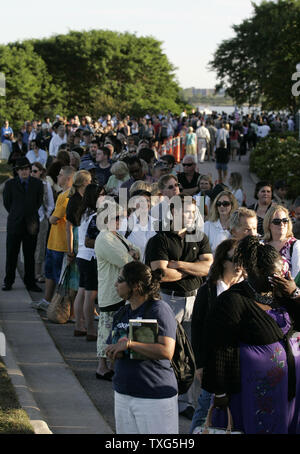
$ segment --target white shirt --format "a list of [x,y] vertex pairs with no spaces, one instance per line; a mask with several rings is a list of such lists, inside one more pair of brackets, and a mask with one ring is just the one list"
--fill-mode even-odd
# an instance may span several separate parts
[[213,254],[214,254],[217,247],[221,242],[229,238],[230,238],[230,233],[228,229],[224,230],[221,223],[219,219],[215,222],[207,221],[204,224],[204,232],[208,237],[211,249]]
[[57,156],[58,150],[60,146],[60,145],[68,143],[67,142],[67,135],[65,134],[64,138],[62,138],[57,134],[55,134],[52,138],[49,145],[49,155],[52,156]]
[[78,229],[78,252],[76,256],[78,258],[84,259],[88,261],[92,260],[91,259],[96,257],[95,252],[93,248],[87,248],[85,245],[85,240],[88,227],[91,220],[95,213],[92,213],[89,217],[85,216],[86,215],[82,216],[80,225]]
[[39,149],[38,151],[38,155],[37,157],[34,151],[35,150],[30,150],[26,153],[26,157],[30,162],[32,165],[34,162],[38,162],[45,167],[46,167],[46,163],[48,158],[48,155],[46,151],[42,149]]
[[270,127],[267,125],[263,125],[258,127],[257,136],[262,138],[266,137],[269,133],[270,131]]
[[209,131],[205,126],[201,126],[196,130],[196,134],[197,138],[202,138],[207,140],[208,143],[210,140],[210,135]]
[[43,180],[44,190],[45,191],[47,191],[47,206],[44,205],[44,202],[41,206],[38,211],[40,223],[45,217],[49,219],[55,207],[53,193],[50,183],[46,180]]
[[133,222],[133,231],[129,234],[128,239],[132,244],[139,248],[141,252],[140,258],[144,263],[144,255],[146,246],[149,239],[156,235],[155,226],[155,221],[157,220],[150,216],[148,216],[148,221],[147,225],[142,226],[134,212],[132,216]]
[[300,240],[296,240],[296,242],[294,243],[291,260],[291,275],[294,280],[295,278],[300,271]]
[[216,147],[219,148],[220,146],[220,141],[223,140],[225,144],[225,148],[227,148],[227,139],[229,136],[229,135],[228,131],[223,128],[217,130]]
[[229,288],[229,285],[224,282],[225,281],[219,280],[217,282],[217,296],[218,296]]
[[239,205],[240,206],[241,206],[243,202],[244,196],[242,189],[241,190],[240,188],[236,190],[230,189],[232,193],[235,197]]

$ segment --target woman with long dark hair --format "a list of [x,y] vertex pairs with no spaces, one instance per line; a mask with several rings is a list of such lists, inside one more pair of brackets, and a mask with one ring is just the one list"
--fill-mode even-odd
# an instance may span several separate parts
[[[124,266],[119,275],[116,285],[117,291],[120,297],[129,302],[115,315],[106,353],[108,358],[115,362],[113,385],[115,393],[115,408],[116,430],[118,434],[168,434],[178,434],[178,422],[177,383],[174,371],[170,364],[174,353],[176,336],[176,321],[172,309],[159,298],[160,282],[163,274],[162,270],[153,271],[147,266],[140,262],[131,262]],[[158,337],[154,343],[148,343],[130,340],[128,334],[129,320],[141,318],[157,320],[158,328]],[[145,360],[130,359],[130,352],[142,354]]]
[[243,268],[247,274],[247,279],[231,287],[217,298],[205,327],[204,346],[206,353],[202,384],[205,390],[214,394],[214,406],[213,425],[218,427],[227,426],[227,414],[223,409],[229,406],[232,414],[235,429],[248,434],[270,433],[277,434],[289,434],[300,433],[300,359],[299,350],[300,304],[297,298],[281,296],[272,286],[272,276],[282,276],[283,268],[283,261],[277,250],[270,245],[261,243],[257,237],[248,236],[239,242],[234,255],[235,263]]
[[[243,279],[241,268],[236,266],[233,260],[234,252],[239,241],[235,239],[227,239],[220,243],[216,250],[215,257],[210,269],[208,277],[205,283],[200,287],[195,300],[192,317],[191,328],[191,337],[193,350],[195,355],[196,367],[196,376],[200,383],[202,382],[203,367],[205,363],[205,352],[203,342],[204,328],[207,322],[209,312],[217,298],[220,294],[238,282]],[[211,394],[202,389],[201,393],[198,400],[198,406],[195,411],[192,422],[190,433],[192,433],[196,427],[203,424],[206,417],[210,402]]]
[[74,303],[75,326],[74,337],[85,336],[87,341],[96,341],[97,337],[94,322],[94,305],[97,294],[98,285],[97,276],[97,264],[94,249],[85,247],[86,232],[91,219],[96,212],[96,204],[100,197],[103,196],[103,187],[95,184],[89,184],[85,189],[81,204],[80,204],[77,215],[80,220],[80,224],[78,228],[78,251],[76,257],[76,261],[79,271],[79,288]]

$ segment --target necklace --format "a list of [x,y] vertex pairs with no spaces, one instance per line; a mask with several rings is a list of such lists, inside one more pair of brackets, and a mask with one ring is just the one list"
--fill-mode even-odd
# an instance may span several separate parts
[[247,284],[250,288],[254,294],[254,297],[256,301],[262,304],[272,306],[274,301],[273,300],[273,296],[270,296],[271,292],[268,293],[270,294],[262,295],[255,290],[249,282],[250,281],[246,281]]

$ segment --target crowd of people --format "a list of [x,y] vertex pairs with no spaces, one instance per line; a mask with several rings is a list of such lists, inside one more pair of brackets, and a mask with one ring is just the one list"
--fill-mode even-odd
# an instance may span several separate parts
[[[214,405],[214,423],[226,427],[224,408],[230,407],[236,429],[248,433],[299,433],[300,387],[299,339],[300,323],[300,196],[293,200],[287,199],[288,187],[284,179],[274,182],[260,181],[256,184],[254,196],[257,202],[249,207],[240,172],[228,172],[228,164],[247,153],[272,130],[294,130],[293,118],[275,114],[223,115],[183,111],[179,117],[171,114],[149,115],[139,119],[107,115],[94,121],[88,116],[26,122],[14,141],[12,129],[6,120],[1,131],[2,146],[9,147],[8,162],[12,167],[13,176],[4,185],[3,200],[7,212],[6,271],[2,291],[10,291],[13,286],[21,244],[24,257],[24,284],[29,291],[43,293],[40,283],[46,283],[42,300],[31,304],[35,309],[47,311],[59,283],[67,279],[72,302],[70,320],[74,322],[74,335],[96,343],[98,362],[96,379],[112,381],[115,394],[116,433],[178,433],[178,414],[191,420],[191,433],[196,433],[204,422],[210,407]],[[195,381],[188,392],[179,396],[176,378],[170,363],[175,349],[177,323],[182,324],[190,338],[196,361]],[[150,344],[129,339],[129,320],[140,318],[158,320],[157,340]],[[181,137],[181,159],[165,152],[164,145],[169,137]],[[202,172],[204,160],[215,162],[218,179]],[[144,355],[144,360],[131,359],[132,352]],[[194,398],[195,389],[198,393],[198,405]]]

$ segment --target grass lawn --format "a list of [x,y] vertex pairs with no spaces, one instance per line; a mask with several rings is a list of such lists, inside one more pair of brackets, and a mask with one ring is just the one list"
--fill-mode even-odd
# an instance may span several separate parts
[[4,364],[0,357],[0,434],[34,434],[34,432],[27,414],[21,407],[16,394],[14,388],[8,375]]
[[0,160],[0,184],[1,184],[11,176],[13,175],[12,168],[12,167],[5,162],[1,162]]

